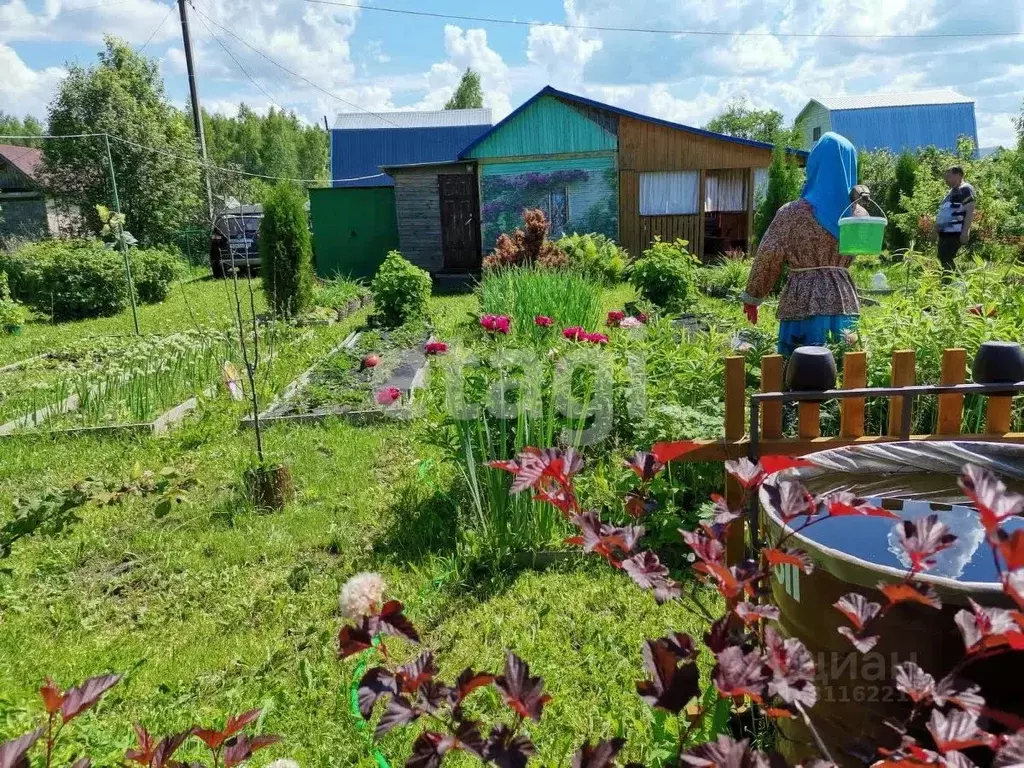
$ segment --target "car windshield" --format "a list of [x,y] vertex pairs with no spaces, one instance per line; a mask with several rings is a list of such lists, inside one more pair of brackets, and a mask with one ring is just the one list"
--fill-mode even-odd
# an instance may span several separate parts
[[226,231],[229,236],[237,236],[244,235],[251,236],[257,233],[260,225],[260,216],[231,216],[221,218],[217,228]]

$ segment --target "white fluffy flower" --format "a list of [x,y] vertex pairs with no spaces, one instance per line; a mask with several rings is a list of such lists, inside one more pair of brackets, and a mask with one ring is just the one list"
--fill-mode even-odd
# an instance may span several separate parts
[[638,318],[630,316],[620,321],[619,326],[620,328],[631,329],[641,328],[644,324]]
[[379,573],[365,572],[354,575],[343,585],[340,595],[339,603],[341,611],[346,617],[355,620],[372,613],[383,605],[383,598],[385,590],[385,582]]
[[279,758],[268,764],[267,768],[300,768],[299,764],[294,760],[286,758]]

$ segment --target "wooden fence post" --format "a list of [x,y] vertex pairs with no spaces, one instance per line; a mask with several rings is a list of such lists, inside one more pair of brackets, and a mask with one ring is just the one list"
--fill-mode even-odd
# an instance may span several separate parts
[[[893,353],[891,375],[891,385],[895,387],[912,386],[916,381],[916,359],[914,350],[901,350]],[[887,435],[892,436],[899,436],[901,432],[901,422],[903,397],[895,396],[889,398],[889,414]]]
[[798,407],[798,434],[801,439],[814,439],[819,438],[821,433],[820,426],[820,402],[799,402]]
[[[938,407],[936,432],[940,435],[960,435],[963,415],[964,396],[960,394],[946,394],[938,396]],[[952,348],[943,350],[941,367],[940,384],[945,385],[958,385],[966,382],[966,350],[961,348]]]
[[986,434],[1004,434],[1010,431],[1012,416],[1012,396],[996,395],[987,398],[986,409]]
[[[745,433],[746,382],[745,357],[732,356],[725,358],[725,442],[741,440]],[[735,564],[743,559],[745,551],[745,535],[744,524],[745,516],[741,516],[730,524],[726,538],[726,555],[728,564]],[[736,479],[726,472],[725,493],[726,501],[730,509],[741,509],[744,493],[743,488]]]
[[[761,357],[761,392],[781,392],[783,388],[783,357],[779,355],[770,355]],[[766,439],[778,439],[782,437],[782,402],[762,402],[761,407],[761,438]]]
[[[861,438],[864,434],[865,399],[860,397],[841,400],[841,436],[849,438]],[[843,389],[853,389],[865,387],[867,382],[866,369],[866,352],[847,352],[843,359]]]

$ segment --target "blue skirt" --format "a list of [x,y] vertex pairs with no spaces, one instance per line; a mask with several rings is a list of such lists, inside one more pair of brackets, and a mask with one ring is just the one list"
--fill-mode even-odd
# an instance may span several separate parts
[[837,342],[841,340],[843,332],[855,328],[858,317],[854,315],[822,315],[796,320],[780,320],[778,347],[779,354],[788,358],[798,346],[824,346],[830,341]]

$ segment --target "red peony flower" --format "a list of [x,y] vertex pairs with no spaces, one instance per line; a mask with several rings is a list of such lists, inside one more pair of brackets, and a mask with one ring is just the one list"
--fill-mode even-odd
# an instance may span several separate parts
[[401,391],[398,387],[390,386],[378,391],[376,395],[376,401],[379,405],[388,406],[399,400],[401,396]]
[[645,313],[641,312],[636,312],[633,316],[642,323],[646,324],[648,317]]
[[588,334],[584,328],[579,326],[571,326],[563,330],[563,335],[566,339],[579,342],[587,340]]
[[370,368],[376,367],[380,362],[380,357],[375,354],[369,354],[362,358],[360,365],[360,371]]
[[607,313],[607,318],[606,325],[609,327],[618,327],[622,321],[626,318],[626,313],[621,310],[612,310]]
[[445,342],[439,341],[430,341],[425,345],[424,350],[425,354],[430,355],[434,355],[445,354],[448,350],[448,346]]
[[607,344],[609,341],[609,337],[602,333],[592,333],[586,334],[585,338],[588,342],[601,345]]
[[542,327],[548,327],[554,324],[554,320],[550,317],[542,315],[537,315],[534,319],[535,325]]
[[480,323],[483,328],[489,332],[496,333],[508,334],[510,330],[510,322],[508,317],[503,315],[483,315],[480,319]]

